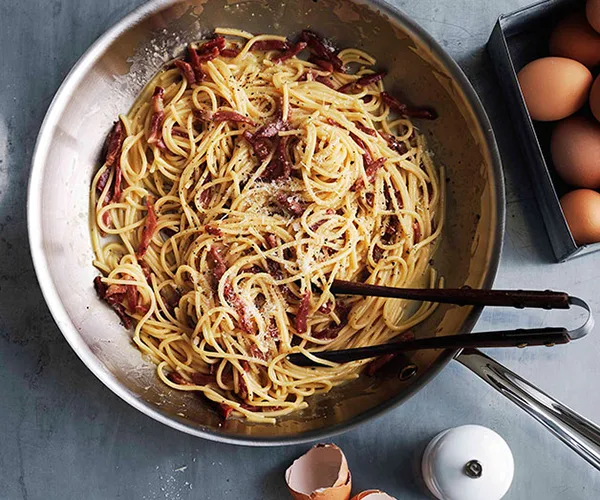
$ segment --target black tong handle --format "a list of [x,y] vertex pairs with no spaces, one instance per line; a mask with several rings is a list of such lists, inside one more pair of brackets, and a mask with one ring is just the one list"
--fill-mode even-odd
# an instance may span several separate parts
[[[508,347],[549,346],[568,343],[570,339],[568,330],[564,328],[523,329],[463,334],[418,339],[373,346],[334,351],[310,352],[316,357],[322,360],[339,363],[343,363],[397,353],[425,349],[447,349],[480,348],[492,347],[497,348]],[[321,364],[300,353],[295,353],[288,356],[289,361],[299,366],[317,366]]]
[[472,289],[468,287],[453,289],[415,289],[390,287],[338,280],[334,280],[330,290],[334,294],[340,294],[384,297],[461,305],[484,306],[499,306],[521,308],[569,309],[569,295],[563,292],[520,290],[490,290]]

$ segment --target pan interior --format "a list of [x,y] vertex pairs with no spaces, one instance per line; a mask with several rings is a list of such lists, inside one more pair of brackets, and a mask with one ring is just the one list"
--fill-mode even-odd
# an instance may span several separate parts
[[[104,383],[137,408],[166,423],[191,433],[215,439],[249,443],[290,442],[319,437],[357,422],[408,397],[449,359],[449,353],[436,351],[420,352],[395,364],[374,378],[364,377],[313,398],[308,409],[282,419],[277,425],[257,424],[234,420],[222,425],[216,414],[193,395],[169,390],[156,378],[154,365],[142,357],[112,311],[97,300],[91,282],[97,274],[91,263],[93,257],[88,229],[89,213],[88,192],[106,134],[118,113],[126,112],[143,86],[164,62],[181,53],[187,42],[209,35],[216,26],[244,29],[251,32],[292,35],[307,27],[326,35],[339,47],[358,47],[377,57],[378,67],[387,69],[386,87],[412,104],[433,106],[441,117],[436,121],[419,123],[438,164],[447,167],[447,223],[434,261],[449,287],[491,285],[499,257],[503,219],[502,182],[494,144],[488,130],[487,120],[462,75],[429,38],[407,20],[382,5],[345,0],[249,1],[192,0],[151,2],[126,18],[96,43],[68,76],[50,110],[39,137],[30,186],[29,218],[32,252],[44,294],[61,331],[82,359]],[[415,331],[418,336],[450,334],[471,329],[478,311],[445,305]]]

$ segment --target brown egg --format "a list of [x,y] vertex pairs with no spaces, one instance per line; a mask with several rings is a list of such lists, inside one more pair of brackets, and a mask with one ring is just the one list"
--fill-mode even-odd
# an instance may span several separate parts
[[600,0],[587,0],[586,7],[586,14],[587,20],[592,27],[596,30],[596,32],[600,33]]
[[576,116],[562,121],[556,125],[552,134],[551,143],[551,152],[554,165],[557,172],[564,181],[573,186],[595,189],[600,187],[600,124],[584,117]]
[[591,89],[590,93],[589,102],[591,110],[596,119],[600,122],[600,76],[598,76],[594,82]]
[[586,18],[584,12],[577,12],[568,16],[558,23],[551,35],[549,43],[550,55],[565,57],[576,60],[589,67],[593,67],[600,64],[600,34],[591,27]]
[[590,244],[600,242],[600,193],[589,189],[577,189],[566,194],[560,200],[562,209],[574,239],[578,245]]
[[573,114],[583,106],[587,99],[592,80],[592,76],[589,70],[579,62],[569,59],[557,57],[547,57],[532,61],[519,71],[518,78],[523,96],[532,119],[540,121],[548,121],[559,120]]

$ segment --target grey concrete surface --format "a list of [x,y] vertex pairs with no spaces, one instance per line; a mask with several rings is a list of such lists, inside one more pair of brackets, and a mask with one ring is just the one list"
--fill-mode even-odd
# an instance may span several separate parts
[[[184,435],[141,415],[106,389],[84,366],[67,345],[48,312],[36,282],[27,247],[25,207],[29,166],[36,135],[50,100],[71,66],[97,37],[142,0],[0,0],[0,248],[0,499],[241,499],[250,500],[287,498],[282,472],[307,446],[254,449],[211,443]],[[457,363],[452,363],[442,374],[400,409],[335,439],[346,453],[354,476],[355,491],[377,486],[402,500],[427,498],[416,474],[421,449],[437,432],[452,426],[475,422],[492,428],[505,437],[515,454],[516,472],[508,500],[584,500],[600,498],[600,474],[528,417]],[[425,28],[458,60],[478,91],[492,120],[502,153],[507,178],[508,212],[506,241],[496,287],[559,288],[589,299],[599,315],[600,254],[558,265],[552,263],[552,255],[531,188],[484,46],[497,16],[526,4],[530,0],[418,0],[393,0]],[[562,348],[495,351],[492,356],[590,418],[600,423],[600,393],[596,386],[600,373],[600,328],[590,338]],[[485,312],[478,329],[544,325],[557,319],[550,312]]]

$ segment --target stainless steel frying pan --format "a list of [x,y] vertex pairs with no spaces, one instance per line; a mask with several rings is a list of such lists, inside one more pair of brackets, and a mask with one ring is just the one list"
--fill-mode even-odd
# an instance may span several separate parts
[[[134,11],[101,37],[73,68],[51,104],[37,141],[30,181],[28,215],[31,250],[40,285],[52,313],[65,338],[90,370],[109,388],[134,407],[161,422],[188,433],[213,440],[250,445],[277,445],[308,441],[339,433],[402,403],[441,370],[458,353],[450,351],[420,351],[377,378],[364,377],[315,398],[307,410],[287,417],[275,426],[234,420],[222,425],[218,417],[196,397],[167,389],[155,376],[155,367],[141,356],[114,314],[96,298],[92,285],[94,271],[88,227],[88,192],[104,138],[116,114],[128,110],[138,92],[162,63],[181,52],[187,42],[207,35],[217,26],[242,28],[257,33],[294,34],[307,26],[328,36],[339,46],[359,46],[375,56],[380,67],[388,70],[387,86],[413,104],[434,106],[441,118],[423,125],[437,162],[446,166],[448,181],[447,225],[435,262],[449,286],[491,287],[498,264],[505,218],[503,178],[498,154],[490,124],[474,91],[460,69],[435,41],[403,14],[378,0],[183,0],[155,0]],[[597,428],[543,395],[515,375],[476,351],[461,354],[458,359],[563,437],[598,466],[600,458],[597,447],[590,451],[599,434]],[[440,335],[471,330],[481,310],[445,305],[416,332]]]

